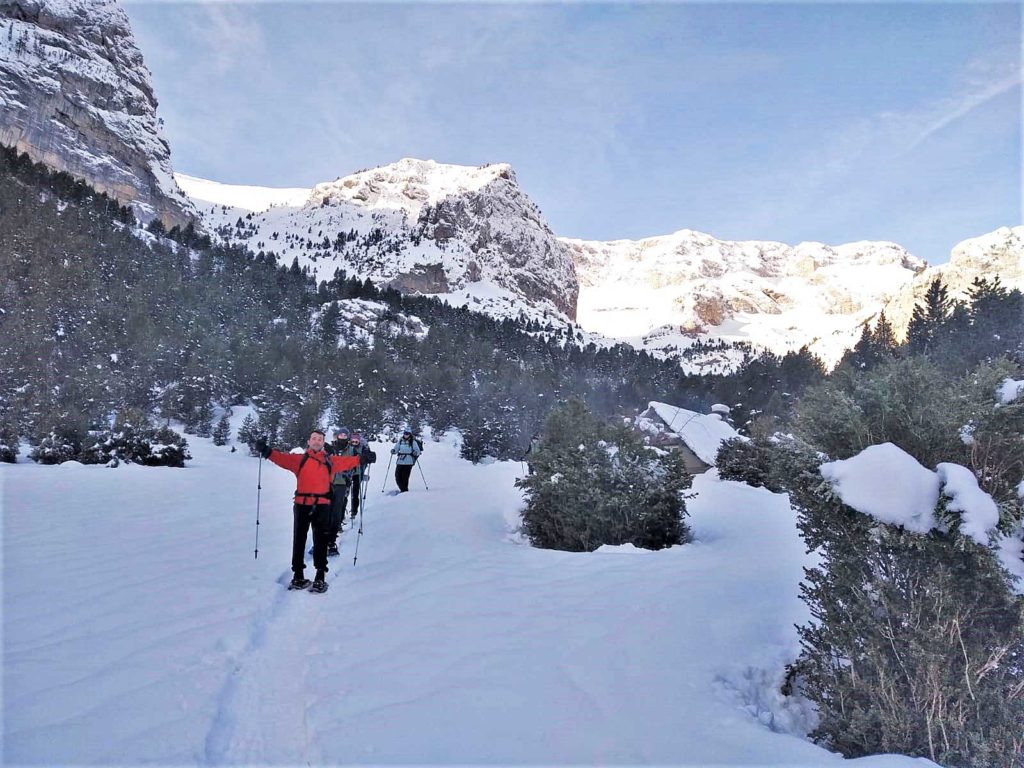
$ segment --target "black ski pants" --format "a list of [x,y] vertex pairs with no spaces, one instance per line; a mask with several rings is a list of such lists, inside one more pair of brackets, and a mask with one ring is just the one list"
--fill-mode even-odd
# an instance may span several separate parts
[[295,504],[293,510],[294,517],[292,567],[293,573],[297,576],[303,576],[305,565],[304,561],[308,531],[312,528],[314,567],[319,571],[327,572],[327,550],[330,533],[329,529],[331,512],[329,503],[306,505]]
[[361,479],[358,473],[353,476],[351,485],[352,489],[351,493],[352,499],[351,515],[352,519],[355,519],[360,510],[361,490]]
[[344,521],[347,505],[349,491],[346,485],[337,484],[333,486],[334,493],[332,497],[331,506],[331,512],[329,524],[329,543],[333,543],[337,541],[337,537]]
[[409,481],[413,466],[414,465],[400,465],[396,466],[395,479],[397,485],[400,492],[407,492],[408,490]]

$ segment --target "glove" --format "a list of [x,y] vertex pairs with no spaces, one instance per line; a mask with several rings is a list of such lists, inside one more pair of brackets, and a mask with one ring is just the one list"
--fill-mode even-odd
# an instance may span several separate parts
[[263,438],[259,438],[255,443],[255,449],[262,458],[269,458],[272,451]]
[[396,455],[396,449],[392,448],[390,452],[392,455]]
[[366,462],[368,464],[372,464],[376,462],[376,453],[371,450],[368,454]]

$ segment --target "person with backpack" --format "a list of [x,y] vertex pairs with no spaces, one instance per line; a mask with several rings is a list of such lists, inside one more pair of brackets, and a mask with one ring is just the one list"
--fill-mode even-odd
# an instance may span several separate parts
[[422,451],[420,443],[414,437],[411,431],[406,429],[399,440],[391,450],[392,454],[396,456],[396,463],[395,480],[400,492],[407,492],[409,480],[413,467]]
[[[325,433],[315,428],[309,436],[305,453],[293,454],[271,449],[264,438],[258,439],[254,445],[260,456],[297,475],[293,511],[293,523],[292,579],[288,586],[289,590],[310,588],[313,592],[325,592],[327,588],[325,576],[328,571],[327,557],[331,512],[331,490],[333,473],[351,470],[359,465],[358,456],[330,456],[324,451]],[[306,538],[311,527],[313,538],[313,558],[316,576],[311,585],[309,580],[304,578]]]
[[[353,469],[342,472],[336,472],[332,474],[332,493],[330,527],[327,555],[331,557],[339,555],[337,540],[344,522],[350,489],[357,470]],[[352,442],[349,430],[345,427],[337,427],[335,431],[335,440],[324,449],[334,456],[358,456],[359,452]],[[353,518],[356,513],[353,508]]]
[[366,474],[366,467],[376,461],[376,455],[363,440],[363,435],[360,429],[352,432],[350,440],[354,453],[360,457],[360,464],[358,470],[352,472],[351,487],[351,495],[352,499],[351,518],[353,522],[360,510],[361,492],[362,483]]
[[530,475],[534,474],[534,470],[533,465],[530,459],[530,455],[537,452],[540,447],[541,441],[541,436],[540,432],[535,432],[532,437],[522,459],[526,461],[529,476]]

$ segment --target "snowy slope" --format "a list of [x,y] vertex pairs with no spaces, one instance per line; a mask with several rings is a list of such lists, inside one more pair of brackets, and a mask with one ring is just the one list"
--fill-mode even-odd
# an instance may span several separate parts
[[683,230],[663,237],[605,242],[565,239],[572,252],[580,280],[579,322],[583,328],[629,340],[636,346],[655,350],[669,344],[683,347],[694,338],[745,341],[781,354],[807,345],[830,366],[860,337],[862,323],[872,318],[927,266],[895,243],[859,242],[836,246],[807,242],[794,246],[768,241],[723,241],[703,233]]
[[274,251],[286,265],[296,257],[321,279],[331,279],[336,269],[408,292],[425,293],[499,317],[517,317],[522,313],[540,321],[550,317],[561,322],[575,317],[578,287],[568,249],[554,236],[535,204],[520,190],[511,166],[498,164],[476,167],[449,165],[407,158],[392,164],[363,171],[306,190],[290,189],[277,190],[223,185],[179,174],[178,181],[197,206],[208,228],[223,237],[247,243],[252,249]]
[[[468,465],[451,446],[428,442],[422,466],[431,490],[414,473],[411,493],[398,498],[381,494],[382,469],[371,480],[357,567],[352,566],[353,531],[343,533],[342,557],[333,560],[328,594],[287,593],[292,475],[263,462],[259,559],[253,559],[258,461],[193,437],[194,460],[186,470],[19,465],[0,468],[4,514],[4,760],[9,763],[97,765],[176,764],[582,764],[611,763],[821,766],[844,762],[794,734],[806,725],[806,713],[774,692],[797,648],[793,624],[808,618],[796,591],[806,557],[786,498],[706,475],[696,480],[692,512],[696,543],[656,553],[619,548],[579,555],[532,549],[509,532],[521,498],[512,486],[519,464]],[[932,763],[891,756],[850,762],[890,768]]]
[[0,3],[0,144],[14,147],[55,170],[67,172],[130,206],[144,222],[158,216],[166,226],[185,225],[196,214],[190,203],[178,187],[171,172],[170,151],[156,113],[157,103],[147,70],[123,9],[113,0],[5,0]]

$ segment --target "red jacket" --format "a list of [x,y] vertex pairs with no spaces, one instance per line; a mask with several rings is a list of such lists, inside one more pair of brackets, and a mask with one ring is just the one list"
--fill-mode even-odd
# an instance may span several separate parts
[[[319,503],[328,504],[326,496],[330,490],[331,481],[333,474],[359,467],[359,456],[329,456],[323,451],[315,452],[308,448],[304,454],[294,454],[273,450],[269,457],[271,462],[292,472],[297,475],[297,485],[295,497],[295,504],[307,505]],[[304,462],[303,457],[309,457]]]

